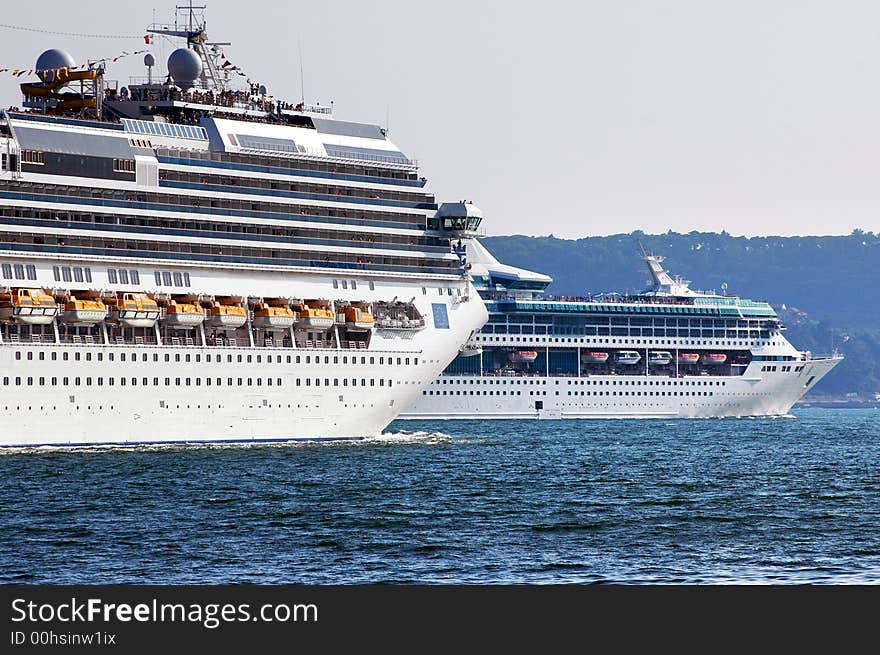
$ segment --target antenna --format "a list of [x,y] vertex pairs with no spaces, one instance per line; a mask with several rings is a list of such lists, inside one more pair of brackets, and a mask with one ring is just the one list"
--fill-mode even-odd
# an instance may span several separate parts
[[305,100],[304,89],[304,84],[303,61],[301,43],[301,39],[298,43],[298,47],[300,64],[301,88],[301,101],[304,105]]
[[386,114],[385,129],[386,137],[390,132],[390,105],[386,103]]

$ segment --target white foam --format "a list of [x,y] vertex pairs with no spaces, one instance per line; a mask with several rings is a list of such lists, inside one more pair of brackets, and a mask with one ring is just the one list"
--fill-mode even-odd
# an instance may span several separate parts
[[411,444],[415,443],[424,444],[433,444],[448,443],[454,440],[452,436],[441,432],[411,431],[403,430],[391,433],[387,432],[374,437],[369,437],[357,443],[362,444],[387,444],[391,445],[400,444]]
[[454,437],[441,432],[411,431],[402,430],[397,432],[388,432],[374,436],[354,437],[343,440],[328,440],[276,442],[259,442],[249,443],[245,442],[177,443],[97,445],[93,446],[48,446],[13,448],[0,448],[0,455],[27,454],[75,453],[90,453],[94,454],[125,451],[144,452],[162,452],[182,450],[238,449],[269,448],[314,447],[372,445],[432,444],[449,443]]

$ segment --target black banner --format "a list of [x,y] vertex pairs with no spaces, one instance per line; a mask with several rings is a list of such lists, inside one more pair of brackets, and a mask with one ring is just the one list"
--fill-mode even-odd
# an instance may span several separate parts
[[472,650],[479,644],[520,648],[529,643],[556,650],[567,645],[588,650],[600,641],[625,646],[703,646],[712,650],[732,644],[791,647],[799,641],[814,647],[825,638],[839,653],[869,637],[879,589],[858,587],[413,586],[292,586],[247,586],[0,586],[4,629],[0,653],[37,652],[51,649],[129,652],[229,651],[298,650],[315,647],[331,653],[343,648],[435,651],[440,646]]

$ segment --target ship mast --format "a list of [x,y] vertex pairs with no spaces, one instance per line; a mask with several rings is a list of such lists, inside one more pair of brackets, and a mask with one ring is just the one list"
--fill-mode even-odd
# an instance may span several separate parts
[[153,23],[147,29],[148,33],[186,39],[187,47],[195,52],[202,62],[202,69],[194,87],[204,91],[210,91],[217,93],[227,90],[229,81],[229,73],[218,66],[217,60],[220,54],[219,46],[230,45],[230,42],[209,42],[206,27],[205,11],[207,5],[195,5],[189,0],[189,5],[179,5],[175,7],[175,19],[173,27],[168,25]]

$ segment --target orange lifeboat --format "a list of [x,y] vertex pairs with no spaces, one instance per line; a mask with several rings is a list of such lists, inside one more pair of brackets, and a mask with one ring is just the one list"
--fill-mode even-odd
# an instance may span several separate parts
[[581,361],[584,363],[593,363],[597,364],[604,363],[609,359],[609,353],[605,352],[584,352],[581,356]]
[[334,316],[327,301],[315,300],[307,300],[303,306],[297,318],[297,326],[314,329],[323,330],[331,328],[334,324]]
[[536,361],[538,354],[536,351],[520,350],[510,352],[509,358],[511,362],[520,363],[531,363]]
[[20,323],[34,325],[42,325],[51,324],[58,313],[58,305],[53,297],[42,289],[26,288],[17,288],[8,293],[0,294],[0,320],[13,320]]
[[192,328],[204,322],[205,318],[205,310],[197,304],[197,298],[186,296],[172,298],[165,306],[162,321],[166,326],[178,328]]
[[374,319],[372,315],[366,308],[355,305],[351,305],[344,309],[345,325],[349,332],[358,331],[366,331],[372,329],[374,323]]
[[255,327],[266,329],[286,329],[291,327],[296,320],[297,315],[289,305],[287,301],[280,299],[276,299],[263,302],[259,302],[253,305],[254,314],[253,323]]
[[239,328],[245,324],[247,320],[247,311],[240,303],[230,299],[213,300],[207,307],[207,315],[205,323],[211,327],[231,329]]
[[119,293],[116,297],[107,299],[108,311],[107,320],[119,323],[128,327],[145,328],[154,326],[160,315],[160,310],[157,302],[151,297],[144,293],[134,292]]
[[710,365],[717,365],[724,364],[727,360],[727,355],[723,353],[707,353],[702,356],[701,361],[703,364]]
[[85,325],[93,325],[101,322],[107,317],[108,313],[107,307],[99,297],[78,297],[73,294],[64,298],[63,311],[60,316],[60,320],[67,324],[76,326]]

